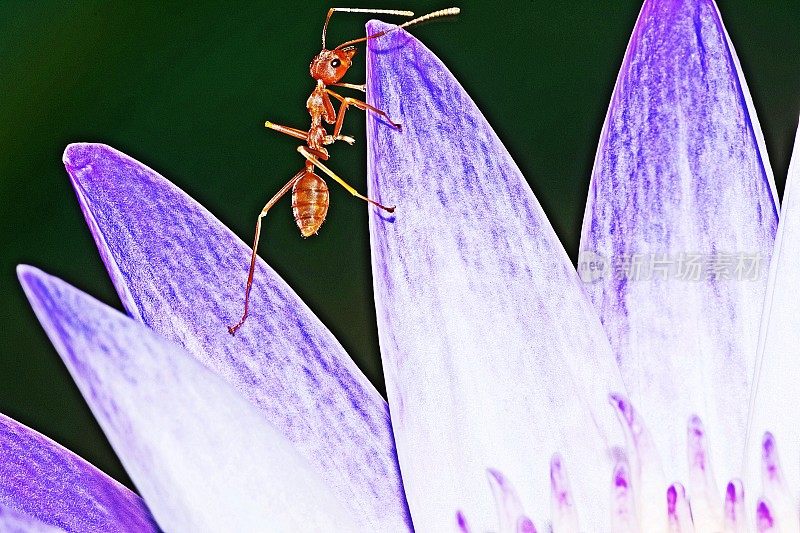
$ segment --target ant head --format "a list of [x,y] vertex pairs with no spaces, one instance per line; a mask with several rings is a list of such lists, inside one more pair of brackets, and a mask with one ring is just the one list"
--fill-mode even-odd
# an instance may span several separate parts
[[327,85],[338,82],[346,73],[352,63],[352,59],[356,52],[355,46],[347,46],[342,48],[337,47],[333,50],[324,49],[314,57],[310,65],[310,75],[316,80],[320,80]]

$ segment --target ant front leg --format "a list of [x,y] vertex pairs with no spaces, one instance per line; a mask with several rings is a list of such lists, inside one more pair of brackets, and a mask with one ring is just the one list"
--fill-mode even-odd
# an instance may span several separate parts
[[[276,124],[269,121],[265,122],[265,127],[266,127],[302,140],[308,142],[308,132],[287,126]],[[324,145],[330,145],[337,141],[343,141],[352,146],[356,141],[353,137],[349,136],[335,134],[337,135],[326,135],[322,141]]]
[[295,128],[281,125],[266,121],[265,123],[265,127],[291,136],[302,140],[307,141],[308,137],[308,132]]
[[338,135],[341,130],[345,113],[349,106],[352,105],[360,109],[365,111],[369,110],[381,116],[390,123],[390,125],[399,130],[403,130],[401,124],[393,122],[385,112],[360,100],[342,96],[326,88],[326,92],[341,102],[335,127],[334,128],[334,136]]
[[366,93],[366,84],[355,84],[340,82],[336,83],[333,83],[332,85],[351,89],[360,91]]

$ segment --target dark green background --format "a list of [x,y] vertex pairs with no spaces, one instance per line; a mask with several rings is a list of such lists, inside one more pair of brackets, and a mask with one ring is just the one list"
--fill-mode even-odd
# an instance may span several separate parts
[[[0,223],[3,229],[0,253],[0,411],[54,438],[120,480],[130,483],[59,359],[35,319],[16,281],[14,265],[27,262],[61,277],[114,306],[120,306],[80,213],[60,160],[65,144],[76,141],[100,141],[113,145],[160,171],[197,199],[249,242],[256,213],[266,201],[301,165],[293,140],[263,129],[265,119],[305,128],[308,120],[304,104],[312,85],[306,68],[317,50],[327,2],[207,2],[189,8],[182,3],[30,2],[0,1]],[[596,144],[615,78],[640,5],[639,1],[574,1],[460,2],[461,17],[418,27],[413,31],[441,57],[475,99],[528,178],[572,258],[577,254],[580,222]],[[366,209],[342,191],[334,188],[329,220],[317,238],[302,240],[293,224],[287,200],[268,218],[262,255],[289,282],[338,337],[370,379],[383,391],[371,288]],[[779,187],[782,191],[800,104],[800,1],[719,0],[721,11],[740,56],[763,128]],[[363,190],[365,171],[364,118],[354,110],[346,130],[358,139],[357,147],[335,146],[331,165]],[[365,15],[336,15],[328,39],[334,44],[362,34]],[[404,4],[342,2],[333,5],[407,8],[422,13],[452,4],[411,1]],[[363,53],[348,79],[364,81]]]

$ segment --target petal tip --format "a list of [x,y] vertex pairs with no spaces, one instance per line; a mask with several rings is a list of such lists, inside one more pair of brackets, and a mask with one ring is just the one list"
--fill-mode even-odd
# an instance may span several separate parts
[[70,175],[74,176],[75,172],[89,165],[91,161],[96,159],[103,154],[122,154],[111,146],[101,143],[94,143],[80,142],[78,143],[71,143],[65,147],[62,159],[64,165]]
[[38,291],[36,287],[41,285],[49,277],[46,273],[39,269],[30,265],[24,264],[20,264],[16,266],[16,271],[19,282],[27,298],[31,304],[35,304],[35,301],[38,300]]

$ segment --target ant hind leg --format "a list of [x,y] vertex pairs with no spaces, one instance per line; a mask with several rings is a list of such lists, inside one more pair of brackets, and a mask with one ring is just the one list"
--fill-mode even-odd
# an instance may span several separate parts
[[351,194],[356,197],[374,205],[390,213],[394,212],[396,206],[385,206],[376,201],[369,198],[361,194],[354,188],[348,184],[341,178],[321,162],[304,146],[300,146],[296,150],[307,159],[311,163],[333,179],[343,187]]
[[262,220],[273,205],[289,191],[296,181],[302,177],[307,170],[304,168],[289,180],[269,201],[264,207],[257,218],[254,241],[252,251],[251,259],[245,291],[245,298],[243,314],[239,322],[232,326],[228,326],[228,331],[232,336],[243,325],[248,316],[249,308],[249,299],[254,277],[255,268],[257,260],[257,250],[260,237]]

